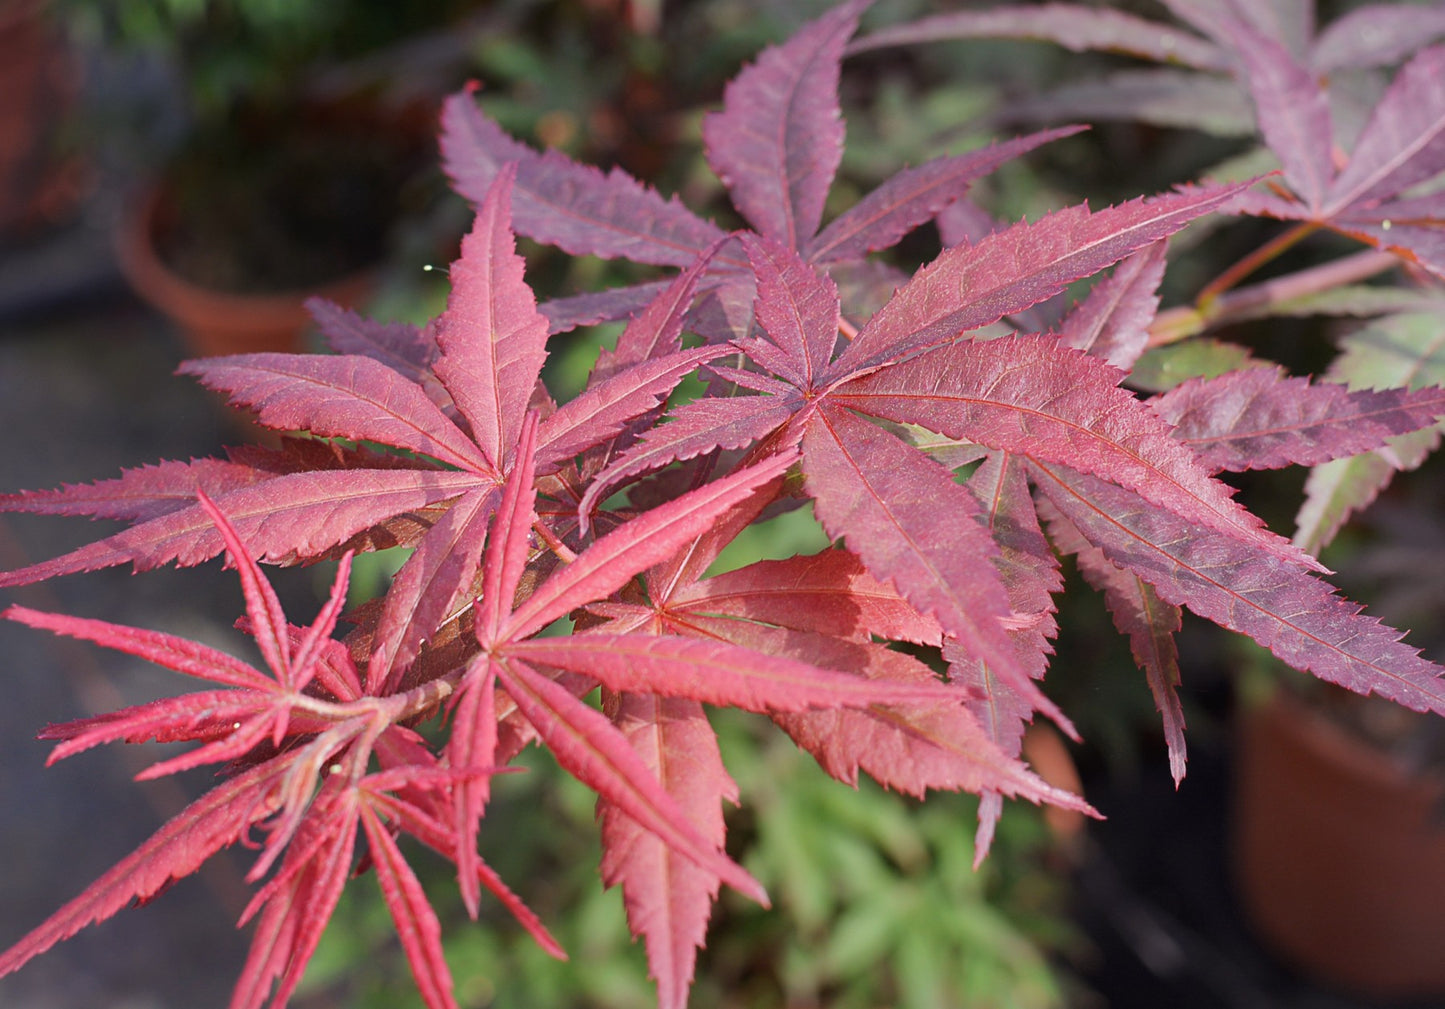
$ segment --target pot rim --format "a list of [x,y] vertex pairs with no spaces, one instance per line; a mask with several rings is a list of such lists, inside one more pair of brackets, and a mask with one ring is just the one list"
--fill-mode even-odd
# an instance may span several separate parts
[[313,296],[345,303],[357,301],[357,295],[374,286],[377,266],[366,267],[325,283],[271,291],[248,293],[211,289],[183,277],[161,259],[154,244],[154,222],[164,196],[164,184],[155,180],[144,187],[134,199],[128,199],[118,219],[113,239],[120,268],[137,292],[152,305],[187,324],[249,330],[261,326],[302,325],[311,319],[302,302]]

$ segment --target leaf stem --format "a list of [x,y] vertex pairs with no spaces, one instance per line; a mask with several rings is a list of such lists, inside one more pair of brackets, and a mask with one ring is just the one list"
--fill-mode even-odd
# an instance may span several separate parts
[[356,721],[378,721],[382,725],[404,721],[434,708],[452,694],[464,670],[459,669],[398,694],[393,694],[382,697],[368,695],[346,702],[331,701],[303,694],[293,694],[291,698],[291,711],[301,711],[338,724]]
[[1160,346],[1199,334],[1216,325],[1246,317],[1260,309],[1370,278],[1399,265],[1399,259],[1391,253],[1367,250],[1321,265],[1230,291],[1221,291],[1206,303],[1203,295],[1195,305],[1175,307],[1159,313],[1150,327],[1149,347]]
[[1196,306],[1206,317],[1210,315],[1212,303],[1248,276],[1319,229],[1319,225],[1313,222],[1302,222],[1273,238],[1238,261],[1203,287],[1195,301]]
[[571,564],[578,556],[540,520],[535,521],[532,528],[555,555],[565,564]]

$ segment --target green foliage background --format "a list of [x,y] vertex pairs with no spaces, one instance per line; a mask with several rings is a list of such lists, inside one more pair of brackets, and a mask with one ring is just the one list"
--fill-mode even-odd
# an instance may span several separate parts
[[[856,792],[828,777],[765,720],[729,712],[715,719],[725,759],[742,792],[742,807],[729,815],[730,848],[773,895],[771,912],[724,892],[702,955],[691,1004],[699,1009],[716,1006],[935,1009],[1047,1009],[1063,1005],[1065,987],[1046,954],[1076,941],[1062,915],[1066,883],[1050,862],[1051,842],[1037,810],[1024,806],[1007,807],[993,852],[978,873],[972,869],[975,798],[940,794],[922,804],[884,791],[865,779]],[[482,842],[484,856],[551,927],[573,959],[559,964],[537,948],[493,901],[478,924],[467,921],[441,860],[416,859],[433,870],[426,885],[444,920],[448,956],[462,1004],[470,1009],[557,1006],[585,1009],[629,1009],[654,999],[641,945],[630,943],[619,891],[602,891],[596,871],[600,853],[593,821],[593,795],[534,749],[520,759],[527,772],[498,779]],[[311,967],[301,1005],[384,1009],[420,1007],[384,905],[375,890],[362,885],[348,890]]]

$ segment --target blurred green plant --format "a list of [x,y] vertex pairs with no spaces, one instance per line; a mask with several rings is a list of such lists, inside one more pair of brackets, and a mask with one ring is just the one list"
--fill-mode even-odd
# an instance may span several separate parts
[[[774,914],[725,894],[712,927],[690,1003],[697,1007],[744,1005],[758,1009],[810,1006],[851,1009],[888,1005],[903,1009],[1054,1009],[1065,1004],[1066,986],[1049,956],[1078,944],[1064,913],[1068,883],[1050,864],[1051,841],[1037,807],[1009,804],[989,858],[976,873],[971,829],[978,800],[967,794],[938,794],[924,804],[885,791],[865,778],[854,793],[755,719],[720,711],[713,724],[747,807],[730,818],[730,829],[748,868],[775,896]],[[592,824],[594,795],[533,748],[520,759],[527,772],[498,780],[489,818],[498,827],[483,839],[484,856],[504,877],[530,880],[528,899],[570,953],[575,969],[563,970],[533,942],[487,919],[471,924],[458,900],[437,899],[459,1002],[468,1009],[553,1005],[587,1009],[629,1009],[653,998],[641,948],[630,941],[619,891],[601,889],[595,871],[601,853]],[[420,1007],[379,891],[350,887],[312,962],[298,1005],[390,1009]],[[416,866],[435,875],[431,892],[446,893],[450,867],[438,859]]]

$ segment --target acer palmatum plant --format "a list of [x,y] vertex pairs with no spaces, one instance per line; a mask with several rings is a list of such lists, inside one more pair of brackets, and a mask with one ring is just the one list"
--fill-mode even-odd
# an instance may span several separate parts
[[[1219,472],[1294,465],[1399,467],[1401,437],[1433,448],[1445,388],[1360,390],[1296,376],[1216,341],[1197,341],[1200,378],[1142,355],[1217,326],[1226,297],[1257,312],[1331,291],[1402,256],[1417,268],[1396,295],[1439,317],[1438,260],[1428,253],[1436,197],[1409,194],[1445,164],[1441,50],[1411,56],[1347,157],[1334,148],[1316,78],[1229,6],[1172,3],[1215,41],[1190,43],[1245,78],[1284,176],[1190,187],[1097,210],[1072,205],[1035,221],[999,227],[968,199],[970,184],[1002,163],[1078,128],[1050,130],[902,170],[824,225],[824,208],[843,150],[839,68],[866,3],[854,0],[821,17],[741,71],[702,126],[707,158],[748,227],[729,232],[617,170],[607,174],[510,139],[466,92],[446,102],[441,142],[448,171],[478,212],[454,265],[446,311],[424,327],[376,323],[323,303],[314,311],[334,355],[255,354],[188,362],[181,368],[282,434],[280,446],[140,468],[94,484],[5,496],[6,509],[126,520],[129,527],[56,559],[0,575],[7,587],[112,565],[196,564],[223,553],[242,578],[249,629],[268,671],[173,636],[11,606],[8,618],[119,649],[220,686],[44,730],[57,759],[108,741],[193,740],[198,747],[144,771],[147,778],[210,762],[223,765],[218,785],[0,958],[5,973],[89,924],[152,896],[223,847],[256,837],[255,940],[232,1006],[287,1002],[348,879],[374,870],[425,1003],[455,1006],[437,918],[406,858],[417,842],[453,861],[466,909],[477,916],[485,889],[552,953],[562,950],[477,853],[493,779],[531,741],[597,794],[604,884],[619,886],[664,1007],[684,1005],[715,898],[724,883],[763,903],[763,887],[724,852],[723,800],[739,799],[703,706],[731,706],[766,715],[835,778],[854,783],[861,772],[904,794],[963,789],[981,795],[977,853],[985,854],[1005,795],[1087,811],[1084,800],[1046,785],[1018,759],[1023,728],[1039,713],[1074,731],[1043,688],[1065,553],[1104,594],[1154,692],[1177,780],[1186,767],[1175,635],[1184,608],[1258,641],[1300,671],[1422,711],[1445,711],[1441,670],[1321,580],[1317,533],[1286,540],[1239,503]],[[1385,250],[1232,292],[1238,268],[1182,315],[1156,314],[1169,237],[1190,222],[1223,211],[1264,213],[1355,233]],[[563,250],[678,269],[654,282],[537,304],[514,248],[514,231]],[[820,552],[713,573],[720,550],[755,520],[809,506],[834,545]],[[603,350],[581,394],[557,404],[539,379],[550,335],[593,321],[627,320],[615,349]],[[312,626],[291,626],[257,564],[342,559],[334,591]],[[381,599],[342,614],[350,556],[400,544],[412,552]],[[935,219],[948,247],[911,276],[870,257]],[[1421,230],[1344,226],[1402,200]],[[1078,303],[1031,329],[1068,285],[1119,264]],[[1352,504],[1331,503],[1331,529],[1378,485],[1348,479]],[[1359,383],[1352,345],[1330,376]],[[880,275],[898,288],[881,306],[869,298]],[[700,395],[674,394],[687,377],[702,379]]]

